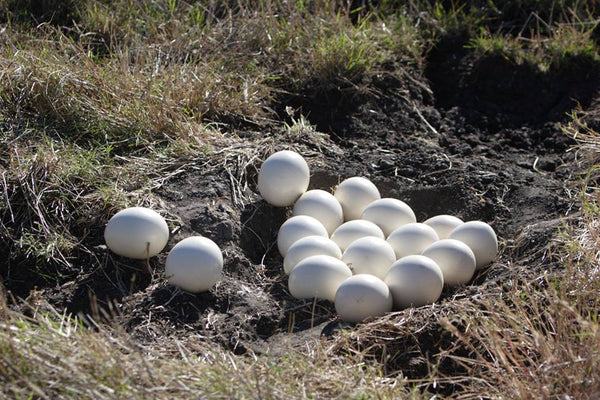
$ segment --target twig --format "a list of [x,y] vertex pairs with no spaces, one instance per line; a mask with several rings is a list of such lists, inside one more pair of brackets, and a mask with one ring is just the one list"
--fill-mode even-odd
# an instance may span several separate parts
[[417,114],[420,118],[426,125],[434,134],[439,135],[439,133],[427,120],[422,114],[414,102],[411,102],[413,109]]

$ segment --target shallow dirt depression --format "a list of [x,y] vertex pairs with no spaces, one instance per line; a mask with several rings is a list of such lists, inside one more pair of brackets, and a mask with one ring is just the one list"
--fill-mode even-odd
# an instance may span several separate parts
[[[535,265],[535,258],[530,253],[530,241],[540,237],[546,239],[568,210],[571,203],[564,190],[564,180],[568,175],[568,141],[555,123],[536,126],[524,125],[516,131],[523,141],[537,144],[526,150],[512,138],[516,130],[483,130],[472,127],[464,110],[437,108],[412,101],[409,106],[398,81],[385,96],[385,106],[367,99],[355,114],[343,118],[351,123],[345,128],[352,135],[331,135],[324,146],[305,137],[302,143],[277,143],[274,149],[293,148],[304,154],[311,168],[311,188],[330,189],[343,179],[357,175],[369,177],[378,187],[383,197],[397,197],[412,206],[419,221],[441,213],[454,214],[465,220],[479,219],[491,223],[498,233],[501,251],[498,262],[478,274],[470,287],[446,290],[440,302],[441,306],[457,296],[468,296],[485,290],[482,285],[500,285],[507,268],[505,262],[506,256],[520,250]],[[161,340],[166,337],[197,337],[214,340],[238,354],[249,351],[278,353],[289,343],[301,345],[307,338],[332,335],[337,325],[333,303],[302,301],[292,298],[287,289],[287,279],[282,270],[283,261],[276,248],[277,230],[291,213],[291,209],[276,208],[265,203],[256,192],[256,173],[262,160],[257,160],[244,171],[247,186],[244,190],[226,167],[207,174],[191,170],[166,184],[159,192],[169,211],[181,219],[179,230],[171,239],[170,246],[186,236],[198,234],[211,238],[222,248],[225,259],[225,278],[209,293],[194,295],[181,292],[158,280],[124,299],[120,314],[128,329],[142,340]],[[413,357],[394,358],[391,367],[420,374]],[[526,228],[542,221],[551,221],[534,232],[533,238],[524,238]],[[429,332],[423,332],[423,345],[442,339]],[[552,137],[553,141],[537,140],[539,136]],[[410,131],[395,130],[400,126],[409,127]],[[552,168],[540,169],[550,163]]]
[[[522,121],[522,114],[490,113],[449,101],[439,102],[427,79],[407,71],[411,79],[394,79],[387,76],[374,77],[371,86],[376,87],[380,95],[355,98],[349,109],[337,108],[323,117],[314,110],[298,109],[311,121],[315,121],[321,134],[310,131],[294,135],[275,133],[270,135],[270,151],[291,148],[303,154],[311,167],[311,188],[330,189],[343,179],[356,175],[368,177],[378,186],[383,197],[395,197],[407,202],[414,210],[419,221],[441,213],[455,214],[465,220],[480,219],[490,223],[498,233],[501,251],[497,262],[480,272],[467,287],[444,291],[438,309],[450,311],[456,298],[483,295],[500,287],[509,272],[507,258],[526,263],[532,275],[544,269],[542,250],[552,233],[570,211],[572,203],[565,186],[573,169],[572,155],[566,151],[572,143],[563,134],[554,114],[550,121]],[[292,211],[267,205],[256,192],[256,173],[268,151],[243,139],[264,134],[256,132],[240,132],[238,142],[247,144],[243,158],[253,161],[240,167],[238,153],[231,155],[223,148],[224,163],[210,168],[201,159],[157,191],[168,212],[179,219],[167,250],[182,238],[196,234],[208,236],[222,248],[225,261],[224,278],[211,292],[196,295],[185,293],[167,285],[162,275],[166,250],[153,264],[156,276],[152,280],[141,265],[134,265],[128,260],[119,260],[115,270],[130,271],[135,267],[135,279],[130,290],[119,297],[116,308],[118,317],[135,337],[143,341],[182,340],[212,340],[238,354],[250,351],[276,353],[289,351],[289,345],[302,346],[306,339],[334,334],[337,326],[334,306],[329,302],[296,301],[289,293],[276,245],[277,230]],[[445,340],[439,328],[407,335],[406,352],[388,358],[388,372],[401,371],[408,376],[425,376],[424,348],[437,346]],[[96,298],[105,300],[107,294],[97,289]],[[416,311],[431,319],[431,311],[424,309]],[[460,82],[469,82],[467,72]],[[573,93],[565,90],[565,97]]]
[[[356,175],[368,177],[378,186],[383,197],[395,197],[407,202],[414,210],[419,221],[441,213],[453,214],[465,220],[479,219],[490,223],[498,233],[501,248],[498,261],[478,274],[469,286],[445,291],[437,307],[450,309],[455,298],[481,295],[500,286],[508,273],[507,258],[516,255],[535,273],[543,269],[540,250],[573,204],[565,187],[572,169],[571,155],[566,151],[571,144],[556,121],[523,123],[516,119],[509,129],[501,122],[511,118],[510,114],[483,115],[476,110],[450,105],[436,104],[435,94],[424,77],[412,76],[406,81],[375,76],[372,83],[381,93],[378,97],[365,96],[346,113],[327,114],[328,127],[323,125],[323,116],[307,114],[308,121],[315,117],[324,135],[308,130],[304,134],[271,136],[271,151],[292,148],[303,154],[311,167],[311,188],[331,189],[343,179]],[[256,175],[262,161],[270,152],[248,146],[245,159],[255,159],[241,170],[237,161],[206,171],[196,165],[164,185],[158,192],[169,212],[179,218],[178,229],[168,246],[189,235],[199,234],[211,238],[222,248],[225,260],[225,277],[211,292],[197,295],[180,292],[158,279],[123,298],[119,314],[128,329],[140,340],[151,341],[174,337],[213,340],[240,355],[248,351],[276,353],[289,350],[289,344],[301,346],[307,338],[334,335],[338,325],[333,304],[326,301],[302,301],[292,298],[287,289],[287,279],[282,270],[282,259],[277,250],[276,239],[278,228],[291,215],[291,210],[273,207],[262,201],[256,190]],[[422,350],[390,358],[389,371],[400,370],[408,376],[423,376]],[[415,346],[436,346],[444,339],[437,329],[406,338]],[[425,308],[416,312],[431,316]],[[163,268],[157,263],[157,274]]]
[[[225,277],[211,292],[195,295],[182,292],[165,284],[161,279],[126,298],[120,312],[128,328],[143,340],[157,340],[174,334],[193,335],[214,339],[235,353],[275,351],[285,342],[301,343],[305,338],[331,333],[336,321],[335,311],[332,303],[325,301],[314,302],[294,299],[287,290],[287,279],[282,270],[283,259],[277,251],[276,240],[279,227],[291,213],[291,209],[272,207],[254,195],[254,201],[236,208],[227,194],[230,190],[227,179],[210,180],[210,185],[220,185],[218,199],[196,195],[177,188],[200,187],[207,184],[206,177],[190,174],[165,187],[162,194],[172,207],[170,211],[181,218],[181,227],[171,240],[170,246],[186,236],[197,234],[209,237],[217,242],[223,251],[225,262]],[[493,210],[481,203],[479,198],[459,184],[434,187],[405,187],[389,179],[372,178],[384,196],[402,198],[413,204],[419,221],[443,212],[452,213],[468,220],[477,218],[493,221]],[[326,170],[316,170],[313,174],[310,188],[328,189],[344,178]],[[159,266],[156,272],[163,272]]]

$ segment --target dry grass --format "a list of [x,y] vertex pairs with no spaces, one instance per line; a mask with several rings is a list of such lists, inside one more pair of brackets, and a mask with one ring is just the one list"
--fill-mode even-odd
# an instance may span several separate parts
[[39,398],[43,399],[76,398],[112,399],[119,398],[160,399],[183,398],[263,398],[292,399],[322,397],[333,398],[378,398],[405,397],[409,391],[402,382],[385,378],[379,368],[347,357],[336,357],[329,354],[323,344],[318,342],[308,343],[304,350],[294,350],[283,356],[237,356],[213,346],[193,336],[186,340],[173,340],[150,347],[133,343],[119,327],[99,326],[95,329],[85,328],[80,321],[58,312],[39,299],[29,298],[29,317],[8,310],[3,298],[0,326],[0,396],[8,398]]

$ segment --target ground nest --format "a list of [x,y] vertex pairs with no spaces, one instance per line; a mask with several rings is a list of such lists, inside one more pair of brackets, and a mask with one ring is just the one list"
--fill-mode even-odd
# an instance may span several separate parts
[[[101,267],[59,287],[42,288],[51,300],[78,314],[112,314],[137,340],[159,342],[173,338],[214,342],[236,353],[257,352],[276,353],[314,337],[338,337],[336,351],[364,351],[368,346],[374,359],[384,359],[389,372],[400,371],[413,376],[425,376],[427,349],[442,349],[452,344],[440,321],[450,319],[454,309],[462,303],[497,294],[506,280],[515,276],[517,269],[533,279],[551,266],[545,256],[549,238],[574,209],[569,187],[576,160],[568,150],[573,143],[561,130],[560,122],[580,93],[585,103],[596,95],[580,85],[569,91],[573,80],[563,77],[565,91],[552,87],[553,103],[544,106],[553,111],[548,119],[539,107],[537,95],[521,99],[520,109],[531,106],[535,111],[532,118],[501,107],[505,99],[500,97],[494,107],[484,68],[500,69],[496,63],[471,65],[463,60],[460,85],[469,89],[473,101],[463,102],[460,96],[449,96],[452,90],[441,76],[442,61],[429,67],[427,77],[410,73],[407,79],[372,76],[377,95],[354,99],[348,110],[338,104],[334,113],[304,108],[295,110],[306,118],[305,130],[267,135],[254,144],[246,139],[253,132],[240,132],[212,149],[222,161],[212,163],[210,155],[182,166],[179,172],[155,191],[170,219],[173,232],[166,250],[150,263],[151,273],[144,263],[120,258],[103,249],[100,237],[96,248]],[[257,170],[270,151],[293,148],[306,158],[311,168],[311,188],[329,189],[350,176],[365,176],[375,182],[383,197],[399,198],[412,206],[419,222],[440,213],[453,214],[465,220],[481,219],[493,225],[501,242],[499,259],[481,272],[465,287],[445,290],[438,304],[391,314],[375,322],[352,327],[358,335],[349,341],[340,339],[333,303],[296,300],[290,294],[275,243],[278,230],[292,210],[272,207],[261,200],[256,189]],[[209,292],[196,295],[185,293],[167,285],[163,276],[165,254],[178,240],[197,234],[209,237],[221,247],[225,259],[224,278]],[[369,344],[355,339],[368,331]]]

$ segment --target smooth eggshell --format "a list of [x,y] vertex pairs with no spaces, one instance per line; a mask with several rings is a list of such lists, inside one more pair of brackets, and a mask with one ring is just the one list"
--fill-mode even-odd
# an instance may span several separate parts
[[432,259],[436,262],[442,271],[444,278],[444,284],[447,286],[455,286],[465,284],[470,281],[474,274],[476,267],[476,260],[473,251],[463,242],[453,239],[442,239],[432,244],[424,250],[423,255]]
[[285,257],[290,247],[298,240],[304,237],[311,236],[321,236],[327,238],[328,234],[326,229],[319,221],[312,217],[303,215],[292,217],[283,223],[278,232],[277,241],[278,249],[281,255]]
[[479,269],[491,262],[495,259],[498,251],[498,243],[496,234],[491,226],[484,222],[480,221],[468,221],[454,229],[449,236],[449,238],[459,240],[467,244],[471,249],[475,255],[476,261],[476,268]]
[[316,298],[334,301],[336,292],[341,283],[353,274],[343,261],[334,257],[323,255],[315,255],[307,258],[299,262],[292,270],[288,282],[289,290],[293,297],[301,299]]
[[370,203],[381,198],[380,194],[376,186],[369,180],[363,177],[351,177],[340,183],[335,190],[334,195],[342,205],[345,221],[360,219],[363,211]]
[[438,215],[433,217],[432,217],[423,222],[425,224],[432,227],[438,235],[439,239],[447,239],[450,233],[458,226],[464,223],[460,218],[450,215]]
[[113,216],[109,221],[104,232],[105,241],[109,249],[119,255],[135,259],[145,259],[156,255],[162,251],[167,243],[169,238],[169,230],[166,222],[163,217],[156,212],[150,209],[142,207],[131,207],[120,211]]
[[306,215],[314,217],[324,225],[328,232],[328,234],[332,234],[335,229],[343,223],[343,212],[342,207],[338,200],[331,194],[323,190],[309,190],[301,196],[296,202],[293,209],[293,215]]
[[378,226],[371,222],[363,220],[353,220],[344,223],[337,228],[331,236],[331,238],[340,248],[344,252],[349,245],[356,240],[367,236],[371,236],[386,239],[382,231]]
[[288,276],[295,266],[304,259],[314,255],[328,255],[336,258],[341,259],[342,253],[337,244],[328,238],[320,236],[309,236],[298,240],[290,247],[284,259],[284,271]]
[[421,223],[411,223],[402,226],[394,231],[388,236],[387,240],[394,249],[397,259],[410,255],[416,255],[421,254],[424,249],[439,239],[435,230],[429,226]]
[[384,281],[388,286],[392,294],[395,309],[400,310],[411,306],[416,307],[433,303],[438,299],[442,292],[444,283],[442,271],[438,265],[430,258],[420,255],[411,255],[402,258],[394,263],[389,269]]
[[378,317],[392,310],[393,302],[389,288],[382,280],[372,275],[364,274],[358,274],[347,279],[338,287],[335,297],[335,304],[336,312],[343,321],[352,322],[359,322],[369,317]]
[[170,284],[177,286],[187,291],[196,293],[209,290],[221,277],[223,266],[223,258],[220,248],[211,240],[207,238],[198,236],[192,236],[182,240],[173,247],[169,253],[166,260],[165,273],[169,280]]
[[268,157],[262,165],[258,177],[258,189],[261,195],[269,204],[280,207],[289,206],[293,204],[308,188],[310,177],[309,167],[303,157],[294,151],[284,150],[275,153]]
[[342,260],[345,262],[355,275],[362,274],[371,274],[383,280],[389,268],[396,260],[395,252],[391,245],[381,238],[371,236],[367,236],[353,241],[346,249],[342,256]]
[[374,223],[380,227],[384,233],[386,237],[393,231],[403,225],[416,222],[416,217],[412,209],[404,202],[400,200],[392,198],[383,198],[372,202],[365,208],[362,214],[362,219],[370,221]]

